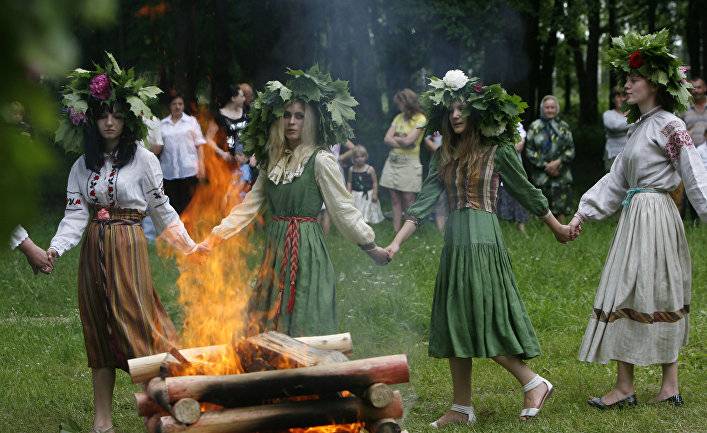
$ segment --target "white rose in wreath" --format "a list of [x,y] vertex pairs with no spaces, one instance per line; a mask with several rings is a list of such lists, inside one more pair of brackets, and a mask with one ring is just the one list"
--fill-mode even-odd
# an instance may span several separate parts
[[443,78],[443,81],[446,86],[451,88],[456,91],[462,88],[466,85],[469,80],[466,74],[460,70],[449,70]]

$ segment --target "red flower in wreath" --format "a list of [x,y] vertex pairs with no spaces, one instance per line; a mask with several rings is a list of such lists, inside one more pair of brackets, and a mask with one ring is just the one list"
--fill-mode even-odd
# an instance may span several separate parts
[[639,50],[636,50],[629,55],[628,62],[629,67],[633,69],[637,69],[644,65],[645,62]]
[[479,83],[474,84],[472,88],[476,93],[481,93],[483,90],[483,84],[479,82]]

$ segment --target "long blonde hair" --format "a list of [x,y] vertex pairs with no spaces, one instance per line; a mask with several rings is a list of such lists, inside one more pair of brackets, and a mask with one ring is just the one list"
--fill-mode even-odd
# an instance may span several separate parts
[[462,134],[458,134],[454,133],[449,117],[449,110],[445,110],[444,119],[442,123],[442,145],[440,149],[440,154],[439,173],[444,182],[447,187],[451,186],[456,171],[457,178],[461,177],[468,178],[478,178],[480,169],[478,162],[485,148],[482,144],[482,136],[471,114],[467,119],[467,124],[465,129]]
[[[268,149],[268,169],[272,168],[284,154],[287,147],[285,135],[285,126],[282,116],[271,123],[268,141],[266,145]],[[300,146],[308,144],[317,146],[318,112],[316,107],[299,100],[295,100],[288,103],[285,107],[285,110],[297,102],[303,105],[305,114]]]

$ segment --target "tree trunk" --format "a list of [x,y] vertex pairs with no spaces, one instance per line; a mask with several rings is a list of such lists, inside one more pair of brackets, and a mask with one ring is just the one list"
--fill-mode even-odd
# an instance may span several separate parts
[[699,0],[699,9],[701,13],[700,29],[701,41],[699,45],[702,50],[702,57],[700,75],[697,76],[704,78],[702,79],[707,79],[707,0]]
[[[576,28],[571,28],[567,33],[567,43],[572,49],[580,97],[580,108],[579,119],[582,124],[593,124],[597,122],[598,116],[598,84],[597,86],[599,39],[601,34],[600,23],[600,3],[596,0],[591,0],[588,5],[587,12],[589,36],[587,40],[586,61],[584,57],[580,37],[577,33]],[[568,1],[568,10],[571,11],[573,3]]]
[[656,20],[657,4],[657,0],[648,0],[647,3],[647,17],[646,15],[648,29],[648,33],[652,33],[656,32]]
[[563,0],[554,0],[553,9],[548,28],[548,36],[546,41],[542,48],[541,65],[539,73],[538,94],[538,101],[544,96],[553,93],[554,84],[553,83],[553,74],[555,66],[556,52],[558,40],[557,35],[561,18],[563,15]]
[[540,0],[531,0],[529,5],[524,14],[527,25],[526,28],[524,40],[527,45],[527,55],[529,63],[528,90],[527,88],[526,100],[529,106],[524,116],[526,121],[531,121],[538,117],[537,113],[539,101],[538,89],[539,85],[539,78],[541,70],[541,48],[539,38],[539,28],[540,22],[539,18],[540,10]]
[[[618,33],[617,22],[617,0],[607,0],[608,18],[608,22],[609,44],[611,44],[611,38],[616,37]],[[614,103],[611,95],[613,90],[618,84],[618,80],[615,71],[607,64],[609,71],[609,86],[608,105],[608,109],[612,109]]]
[[174,418],[167,416],[160,418],[159,433],[249,433],[257,431],[269,431],[299,427],[307,427],[334,424],[344,424],[362,421],[374,421],[386,418],[401,418],[403,413],[402,400],[400,394],[396,390],[394,402],[382,409],[373,408],[361,399],[354,397],[343,398],[334,400],[324,400],[293,402],[209,412],[204,413],[197,423],[188,426],[178,423]]
[[169,404],[184,398],[190,398],[203,402],[209,402],[230,407],[258,404],[265,400],[285,397],[328,394],[346,390],[363,395],[368,387],[376,383],[391,384],[407,383],[409,379],[409,368],[405,355],[396,355],[309,367],[220,376],[193,376],[169,377],[162,381],[155,377],[148,387],[146,394],[162,407],[169,408]]

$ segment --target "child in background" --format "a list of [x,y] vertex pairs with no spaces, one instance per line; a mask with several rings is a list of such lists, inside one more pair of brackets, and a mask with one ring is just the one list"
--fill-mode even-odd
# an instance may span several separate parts
[[360,145],[356,145],[353,150],[353,165],[348,169],[347,184],[347,189],[352,193],[354,201],[354,205],[362,214],[366,223],[371,224],[377,224],[384,220],[384,217],[378,199],[378,179],[374,168],[367,164],[368,153],[365,147]]

